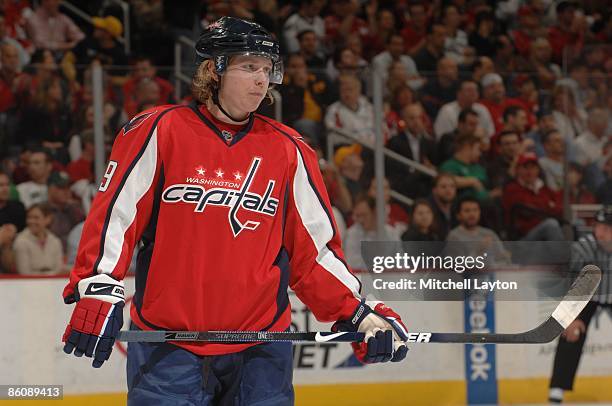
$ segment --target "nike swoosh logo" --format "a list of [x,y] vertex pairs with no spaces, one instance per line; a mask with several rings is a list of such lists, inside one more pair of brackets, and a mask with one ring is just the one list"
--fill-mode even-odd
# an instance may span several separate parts
[[327,342],[332,340],[345,334],[344,332],[335,333],[331,334],[326,334],[324,335],[319,332],[317,332],[315,336],[315,341],[318,342]]
[[91,292],[93,293],[101,290],[108,289],[109,286],[96,287],[92,286],[90,289]]

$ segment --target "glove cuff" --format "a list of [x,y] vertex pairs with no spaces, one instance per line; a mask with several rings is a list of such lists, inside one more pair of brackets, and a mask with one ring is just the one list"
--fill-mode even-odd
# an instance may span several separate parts
[[362,299],[349,319],[337,321],[332,327],[332,331],[358,331],[359,325],[372,311],[371,307],[366,303],[366,298]]
[[118,281],[106,274],[100,274],[80,280],[75,291],[75,299],[77,301],[83,298],[89,298],[99,300],[113,304],[124,303],[124,285],[122,281]]

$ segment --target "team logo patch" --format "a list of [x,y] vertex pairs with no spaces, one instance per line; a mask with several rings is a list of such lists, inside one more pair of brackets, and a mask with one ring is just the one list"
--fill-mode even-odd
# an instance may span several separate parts
[[[162,194],[162,202],[173,204],[182,202],[195,205],[193,211],[197,213],[203,213],[207,207],[212,206],[229,207],[228,221],[235,238],[244,230],[255,230],[261,223],[253,220],[241,220],[242,215],[245,211],[267,215],[273,217],[277,212],[279,200],[271,196],[275,186],[275,180],[269,180],[264,194],[260,195],[249,190],[253,182],[262,159],[256,156],[252,161],[245,175],[239,171],[233,172],[231,180],[225,180],[225,172],[220,168],[214,169],[214,178],[188,178],[188,181],[193,181],[201,184],[174,184],[167,187]],[[205,175],[205,169],[200,166],[194,169],[198,174]]]
[[151,116],[157,112],[153,110],[153,112],[142,114],[135,117],[128,123],[123,127],[124,133],[123,131],[123,135],[125,135],[129,132],[138,127]]

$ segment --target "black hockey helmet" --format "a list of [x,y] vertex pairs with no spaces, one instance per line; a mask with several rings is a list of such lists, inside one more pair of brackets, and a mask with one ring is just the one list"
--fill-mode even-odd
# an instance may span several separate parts
[[595,220],[599,223],[603,223],[608,225],[612,225],[612,205],[605,205],[599,210],[598,210],[595,216]]
[[201,64],[204,60],[213,59],[217,74],[222,75],[227,67],[229,57],[233,55],[251,55],[262,56],[270,59],[273,65],[270,75],[270,83],[282,84],[283,70],[278,41],[264,28],[259,24],[237,18],[226,16],[209,25],[201,35],[196,44],[196,64]]

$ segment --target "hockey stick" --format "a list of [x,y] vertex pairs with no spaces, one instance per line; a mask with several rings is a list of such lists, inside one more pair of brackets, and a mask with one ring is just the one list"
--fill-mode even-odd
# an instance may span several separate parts
[[[415,332],[409,333],[408,342],[427,343],[543,343],[551,342],[576,318],[591,299],[601,280],[601,271],[596,265],[587,265],[581,271],[567,293],[547,320],[532,330],[520,333],[441,333]],[[358,342],[364,340],[365,334],[357,332],[284,332],[252,331],[210,331],[206,332],[174,331],[120,331],[118,341],[155,342],[180,341],[199,342],[233,343],[248,342],[277,342],[281,341],[298,342]]]

